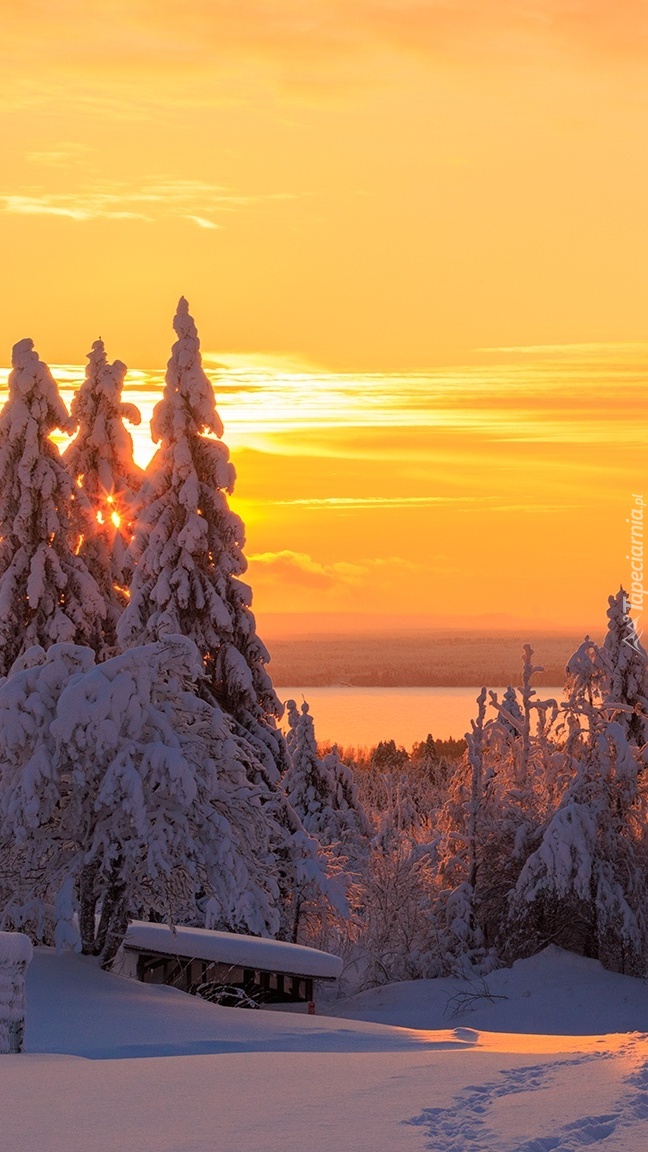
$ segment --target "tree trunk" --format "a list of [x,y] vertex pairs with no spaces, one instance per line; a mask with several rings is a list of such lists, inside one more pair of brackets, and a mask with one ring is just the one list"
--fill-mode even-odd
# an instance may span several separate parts
[[102,968],[109,967],[124,938],[128,921],[127,883],[121,875],[121,861],[117,861],[112,870],[111,877],[103,896],[101,914],[95,942],[95,955],[99,956]]
[[122,900],[113,905],[112,913],[106,933],[104,944],[99,957],[102,969],[109,969],[124,939],[128,925],[128,905],[125,891]]
[[87,955],[96,955],[96,906],[97,902],[96,887],[96,882],[98,871],[98,866],[95,862],[84,866],[80,873],[79,884],[79,924],[82,943],[82,954]]

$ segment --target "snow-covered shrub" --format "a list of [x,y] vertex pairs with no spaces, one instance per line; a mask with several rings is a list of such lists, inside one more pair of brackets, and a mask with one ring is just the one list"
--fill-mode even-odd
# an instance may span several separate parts
[[345,957],[349,991],[397,980],[428,978],[441,974],[444,969],[439,957],[439,944],[436,927],[430,915],[434,898],[435,870],[429,853],[403,838],[386,853],[378,846],[373,847],[361,875],[352,885],[349,897],[353,913],[344,933],[346,939],[328,940]]
[[250,783],[248,773],[251,751],[221,710],[197,697],[194,686],[203,673],[202,659],[191,640],[171,636],[155,644],[139,646],[96,666],[90,649],[62,644],[35,653],[0,685],[0,744],[3,760],[0,790],[3,841],[17,856],[14,894],[4,910],[5,923],[46,923],[58,892],[58,921],[69,925],[71,918],[60,895],[71,876],[77,893],[82,947],[108,965],[122,939],[129,914],[203,921],[207,905],[211,924],[259,934],[276,934],[282,926],[281,882],[294,888],[301,869],[313,881],[318,874],[314,852],[297,822],[293,842],[276,803],[279,793]]

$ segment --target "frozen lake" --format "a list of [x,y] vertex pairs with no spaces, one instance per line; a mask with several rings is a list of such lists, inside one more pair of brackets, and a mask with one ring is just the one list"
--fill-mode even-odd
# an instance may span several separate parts
[[[342,687],[282,687],[276,689],[282,702],[293,697],[299,705],[304,697],[308,701],[315,724],[316,737],[320,741],[335,741],[342,745],[364,746],[391,739],[409,749],[414,742],[424,740],[430,731],[435,738],[462,738],[476,713],[476,700],[481,688],[412,688]],[[538,689],[538,699],[560,698],[563,689],[548,687]],[[505,689],[494,688],[500,697]]]

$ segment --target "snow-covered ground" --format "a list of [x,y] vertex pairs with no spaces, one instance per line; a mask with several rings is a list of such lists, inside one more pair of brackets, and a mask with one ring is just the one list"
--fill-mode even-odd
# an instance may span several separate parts
[[608,972],[599,963],[551,946],[538,955],[515,963],[512,968],[495,971],[482,980],[469,982],[449,978],[433,980],[401,982],[370,990],[331,1006],[327,1011],[350,1018],[415,1029],[440,1029],[459,1023],[485,1031],[565,1035],[584,1035],[640,1031],[648,1033],[648,982]]
[[487,990],[471,988],[462,1014],[448,1019],[459,1000],[457,982],[439,981],[401,984],[365,993],[335,1007],[336,1017],[246,1011],[207,1004],[170,989],[144,986],[102,973],[80,957],[37,951],[28,975],[26,1056],[0,1056],[0,1145],[3,1152],[313,1152],[387,1152],[432,1149],[436,1152],[571,1152],[593,1146],[604,1152],[645,1152],[648,1112],[648,1019],[648,985],[604,972],[598,964],[551,950],[488,978]]

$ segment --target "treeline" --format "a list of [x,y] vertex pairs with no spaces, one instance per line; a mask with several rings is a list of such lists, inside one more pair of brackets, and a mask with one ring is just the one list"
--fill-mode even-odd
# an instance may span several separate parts
[[[648,738],[647,662],[621,591],[610,599],[607,636],[601,647],[587,638],[569,660],[562,699],[543,699],[532,685],[539,672],[526,645],[520,689],[509,688],[502,696],[481,691],[465,754],[458,760],[437,754],[436,742],[429,740],[415,746],[411,755],[389,742],[355,758],[355,783],[372,831],[363,855],[356,858],[356,870],[350,890],[351,916],[328,923],[312,938],[345,954],[352,986],[460,972],[484,974],[497,966],[531,954],[552,943],[597,959],[613,970],[645,976],[648,971]],[[486,720],[488,703],[495,713]]]
[[[354,632],[344,635],[325,635],[314,633],[301,637],[272,636],[272,671],[274,686],[289,685],[372,687],[470,687],[485,681],[497,686],[515,682],[519,675],[519,647],[525,638],[509,633],[476,634],[445,634],[440,631],[423,630],[414,635],[387,632],[369,635]],[[542,634],[535,639],[543,654],[543,673],[538,675],[538,684],[559,685],[563,684],[565,664],[580,640],[578,633],[560,635]]]

